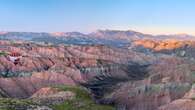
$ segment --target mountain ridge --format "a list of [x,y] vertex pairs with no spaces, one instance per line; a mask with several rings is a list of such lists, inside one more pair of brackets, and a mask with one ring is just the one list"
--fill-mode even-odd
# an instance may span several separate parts
[[94,45],[92,44],[103,45],[119,47],[124,47],[131,44],[133,41],[143,39],[163,40],[169,39],[184,40],[195,40],[195,36],[190,35],[186,34],[182,34],[164,35],[158,35],[146,34],[139,32],[131,30],[124,31],[120,30],[110,30],[106,29],[108,30],[97,30],[97,31],[86,34],[84,34],[80,32],[58,32],[54,33],[38,32],[2,32],[2,34],[0,34],[0,39],[11,40],[21,40],[46,43],[57,44],[66,44],[85,45]]

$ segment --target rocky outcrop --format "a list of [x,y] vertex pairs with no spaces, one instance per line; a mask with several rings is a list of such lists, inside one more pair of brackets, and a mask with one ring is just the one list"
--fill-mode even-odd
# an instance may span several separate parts
[[31,99],[35,102],[40,102],[38,103],[50,106],[53,105],[60,104],[67,100],[73,100],[71,99],[75,98],[75,93],[74,93],[70,91],[64,91],[54,88],[48,87],[44,87],[46,88],[42,88],[32,95],[30,98]]
[[[134,80],[130,79],[126,82],[120,81],[109,91],[109,89],[105,89],[108,90],[101,96],[103,97],[99,97],[99,103],[110,104],[115,104],[119,110],[123,109],[126,110],[156,110],[161,106],[163,106],[167,104],[171,104],[173,101],[181,99],[184,95],[190,91],[191,85],[193,83],[194,79],[193,67],[191,63],[182,59],[178,58],[170,57],[166,57],[168,58],[160,58],[154,62],[156,63],[154,64],[149,66],[146,71],[147,75],[142,79],[138,79]],[[97,86],[96,84],[94,87],[97,92]],[[102,85],[104,85],[99,87],[104,87],[105,84],[102,84]],[[114,80],[109,81],[113,83]],[[109,84],[108,88],[113,86],[111,86]],[[137,70],[135,73],[139,73]],[[133,68],[129,70],[136,69],[134,68]],[[100,84],[101,84],[101,79],[100,81],[99,85]],[[141,78],[141,75],[137,75],[140,76]],[[162,109],[165,110],[167,109]]]
[[43,87],[51,86],[62,85],[75,85],[75,83],[71,78],[61,74],[53,73],[45,73],[39,72],[41,73],[35,73],[30,77],[12,78],[0,78],[0,90],[2,91],[9,97],[26,98],[30,96],[38,90]]
[[195,99],[195,90],[194,92],[195,88],[195,86],[193,83],[191,90],[185,94],[185,96],[180,99],[175,100],[165,105],[158,108],[158,110],[194,110],[195,104],[194,97]]
[[160,40],[148,39],[145,39],[141,40],[137,40],[133,42],[133,46],[128,47],[130,48],[134,48],[134,50],[146,53],[148,52],[152,53],[151,52],[156,54],[157,53],[161,53],[166,54],[173,55],[189,59],[194,60],[195,50],[195,41],[193,40],[180,40],[176,39]]
[[[0,56],[0,97],[23,98],[29,98],[38,102],[50,105],[60,103],[74,97],[74,93],[67,91],[63,92],[56,89],[50,88],[50,87],[62,85],[76,86],[78,85],[83,86],[88,89],[96,102],[102,104],[111,104],[116,106],[120,110],[166,110],[173,109],[170,107],[184,107],[185,103],[189,102],[188,107],[193,106],[193,90],[190,90],[191,86],[195,80],[195,64],[190,60],[167,54],[156,54],[155,52],[147,54],[135,51],[132,48],[128,49],[117,48],[100,45],[66,45],[68,46],[60,45],[47,45],[24,42],[6,42],[0,41],[0,46],[3,46],[3,52],[9,53],[13,51],[18,51],[21,55],[20,61],[16,64],[9,60],[9,54],[4,54]],[[144,48],[158,49],[162,46],[165,48],[179,48],[185,46],[184,44],[173,41],[165,45],[160,41],[157,42],[149,41]],[[161,46],[157,48],[159,44]]]
[[129,80],[134,81],[143,79],[148,76],[147,67],[150,65],[140,65],[132,62],[128,62],[130,63],[125,65],[124,64],[120,65],[121,64],[116,64],[99,67],[90,67],[82,69],[83,78],[85,78],[86,82],[84,83],[81,84],[92,91],[91,92],[95,95],[93,96],[97,99],[98,99],[102,97],[106,92],[111,90],[119,83],[129,81]]
[[187,46],[193,45],[193,41],[183,41],[175,39],[163,40],[158,41],[150,39],[144,39],[142,40],[137,40],[133,42],[135,45],[139,46],[143,46],[143,47],[151,49],[155,51],[171,50],[184,47]]
[[113,97],[117,104],[118,109],[124,108],[127,110],[156,110],[159,106],[170,103],[172,101],[176,99],[178,99],[184,96],[185,93],[189,91],[190,87],[190,84],[186,83],[182,84],[172,83],[168,83],[166,84],[161,84],[143,85],[145,84],[138,86],[138,85],[135,87],[128,86],[122,87],[126,90],[121,90],[116,92]]
[[[70,85],[74,85],[85,82],[89,80],[91,76],[96,76],[95,72],[100,74],[101,68],[106,68],[113,74],[111,75],[119,76],[117,72],[121,72],[121,75],[124,74],[124,77],[128,76],[126,72],[128,72],[128,67],[124,65],[128,64],[128,59],[132,59],[134,61],[143,62],[147,62],[147,60],[143,60],[143,58],[148,57],[141,54],[137,54],[132,51],[126,51],[123,49],[114,48],[103,46],[61,46],[52,46],[40,45],[32,43],[25,43],[17,42],[13,43],[9,42],[3,43],[2,41],[1,45],[7,47],[3,50],[8,53],[14,51],[20,52],[21,56],[19,63],[15,64],[9,60],[7,55],[0,56],[0,64],[1,62],[0,69],[0,90],[5,92],[7,97],[14,97],[25,98],[31,96],[35,92],[41,88],[53,85],[58,85],[63,84]],[[93,72],[89,72],[90,74],[81,72],[83,67],[86,70],[91,67],[95,67],[97,69]],[[116,67],[108,68],[107,67],[107,65],[113,65],[113,64],[117,65],[121,65],[117,71],[114,70],[118,69]],[[87,74],[87,78],[85,78],[86,74]]]

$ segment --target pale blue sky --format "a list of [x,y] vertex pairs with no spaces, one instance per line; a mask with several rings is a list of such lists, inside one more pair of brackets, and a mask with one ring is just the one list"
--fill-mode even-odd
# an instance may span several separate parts
[[166,33],[184,33],[195,34],[195,0],[0,0],[0,31],[21,31],[44,32],[63,32],[72,31],[89,32],[93,31],[97,29],[112,29],[127,30],[131,29],[147,33],[159,34]]

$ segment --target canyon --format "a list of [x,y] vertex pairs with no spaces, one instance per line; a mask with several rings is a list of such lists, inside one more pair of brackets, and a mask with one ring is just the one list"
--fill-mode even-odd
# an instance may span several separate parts
[[[76,109],[81,110],[88,105],[90,105],[87,110],[174,110],[195,110],[195,104],[194,96],[195,92],[195,52],[195,37],[188,35],[158,35],[156,36],[133,31],[100,30],[89,34],[83,34],[78,32],[60,33],[44,33],[10,32],[4,32],[0,34],[0,109],[7,110],[7,109],[20,110],[38,110],[42,108],[45,110],[72,110]],[[87,102],[84,100],[86,95]],[[68,108],[71,104],[72,109]],[[15,60],[11,60],[12,56]]]

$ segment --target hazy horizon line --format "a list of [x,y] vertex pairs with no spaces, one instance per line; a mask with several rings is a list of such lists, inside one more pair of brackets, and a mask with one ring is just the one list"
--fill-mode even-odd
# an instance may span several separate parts
[[65,33],[72,32],[76,32],[84,34],[86,34],[86,35],[94,32],[101,31],[109,31],[107,30],[112,31],[125,31],[123,32],[128,31],[132,31],[140,33],[145,34],[156,36],[161,35],[183,35],[181,34],[186,35],[195,36],[195,32],[194,34],[186,32],[162,32],[158,33],[152,32],[143,31],[142,29],[142,31],[138,29],[139,30],[133,29],[112,29],[106,28],[104,29],[98,29],[86,32],[82,31],[16,31],[12,30],[14,31],[9,30],[11,31],[8,30],[4,31],[0,30],[0,34],[1,33],[18,32],[31,33],[51,33],[49,34],[56,33]]

